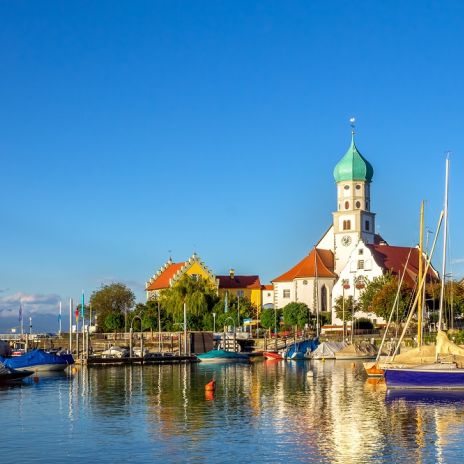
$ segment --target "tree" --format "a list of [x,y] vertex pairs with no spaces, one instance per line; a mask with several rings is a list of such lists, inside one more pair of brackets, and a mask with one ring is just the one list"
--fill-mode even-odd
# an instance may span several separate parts
[[286,305],[283,309],[283,320],[286,325],[295,325],[298,327],[304,327],[304,325],[309,323],[309,307],[304,303],[293,302]]
[[[348,296],[344,300],[342,295],[335,300],[335,307],[337,318],[343,321],[351,321],[353,316],[359,309],[358,303],[354,300],[353,296]],[[345,301],[343,305],[343,300]]]
[[[91,309],[96,311],[98,327],[100,331],[109,331],[113,330],[110,326],[106,325],[107,316],[110,314],[118,314],[123,315],[124,313],[132,308],[135,302],[135,295],[127,286],[122,283],[114,283],[107,285],[102,285],[100,289],[93,292],[90,298]],[[110,317],[108,321],[112,320]]]
[[172,318],[174,322],[178,323],[183,321],[183,304],[187,304],[188,315],[193,315],[202,318],[204,314],[210,311],[218,299],[216,289],[209,280],[204,279],[201,277],[195,278],[185,274],[174,286],[168,289],[161,290],[159,300],[162,306]]
[[276,310],[272,308],[267,308],[262,310],[260,322],[261,326],[267,329],[272,329],[277,325],[278,328],[280,324],[280,322],[281,310]]
[[116,332],[119,329],[123,328],[124,324],[124,317],[121,313],[115,312],[111,312],[106,315],[105,318],[104,322],[105,326],[108,330],[108,331],[112,331]]
[[[392,311],[398,290],[399,282],[397,277],[388,273],[375,278],[368,282],[364,290],[360,296],[360,309],[366,312],[372,312],[386,320],[388,320]],[[403,283],[400,293],[398,303],[398,313],[401,321],[404,317],[410,302],[412,291]]]

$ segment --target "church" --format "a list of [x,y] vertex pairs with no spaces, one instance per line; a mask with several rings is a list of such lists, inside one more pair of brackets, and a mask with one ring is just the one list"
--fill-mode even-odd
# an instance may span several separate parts
[[[373,166],[362,156],[355,143],[355,134],[353,129],[351,143],[346,153],[336,165],[333,172],[335,181],[337,198],[336,209],[332,214],[332,224],[312,250],[289,270],[272,280],[274,288],[274,306],[279,309],[291,302],[302,302],[308,305],[312,312],[332,311],[332,324],[342,324],[341,320],[337,319],[334,302],[341,296],[358,299],[368,281],[388,272],[399,276],[406,267],[405,282],[413,286],[417,279],[419,263],[419,248],[391,246],[375,231],[375,214],[371,209],[371,185],[374,174]],[[367,317],[375,323],[386,322],[374,314],[358,311],[354,317]],[[430,277],[437,278],[437,272],[430,267]]]

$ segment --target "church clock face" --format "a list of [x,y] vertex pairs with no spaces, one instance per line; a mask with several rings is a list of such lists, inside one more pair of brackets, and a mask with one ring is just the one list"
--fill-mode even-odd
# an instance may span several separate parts
[[342,237],[341,242],[343,246],[348,246],[350,245],[352,240],[350,236],[346,235]]

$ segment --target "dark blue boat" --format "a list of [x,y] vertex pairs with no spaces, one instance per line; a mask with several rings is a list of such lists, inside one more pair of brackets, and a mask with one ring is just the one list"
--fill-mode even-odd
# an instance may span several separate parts
[[22,356],[7,358],[0,358],[0,361],[8,368],[17,370],[46,371],[56,371],[63,370],[68,366],[74,364],[74,360],[72,354],[49,353],[41,349],[37,349],[26,353]]
[[385,377],[387,388],[410,389],[437,389],[464,390],[464,369],[458,368],[454,365],[437,364],[407,368],[389,368],[385,370]]

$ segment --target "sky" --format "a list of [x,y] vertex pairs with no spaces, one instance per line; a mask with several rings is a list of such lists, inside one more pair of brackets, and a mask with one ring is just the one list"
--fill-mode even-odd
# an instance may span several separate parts
[[377,214],[377,229],[391,245],[413,246],[417,243],[420,201],[426,200],[426,226],[434,230],[443,203],[445,152],[451,150],[449,271],[457,278],[464,276],[464,217],[460,203],[464,195],[463,127],[464,95],[464,3],[459,1],[212,1],[13,1],[0,0],[0,331],[15,322],[21,299],[25,316],[57,313],[58,301],[90,294],[104,284],[118,281],[127,284],[143,302],[145,283],[170,256],[181,262],[196,252],[216,275],[234,268],[237,274],[259,274],[264,284],[287,270],[307,254],[331,223],[337,200],[332,169],[350,146],[349,117],[356,116],[356,146],[374,167],[371,207]]

